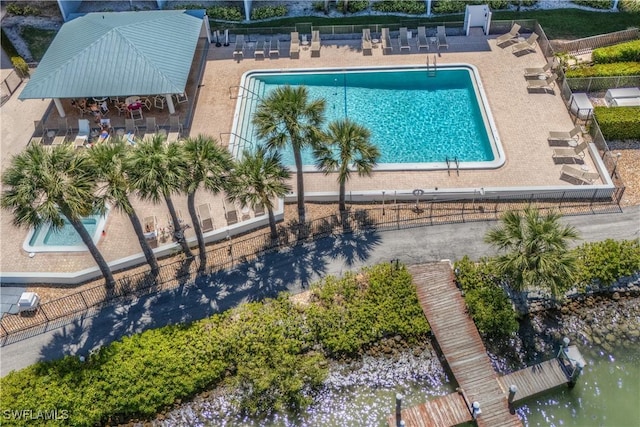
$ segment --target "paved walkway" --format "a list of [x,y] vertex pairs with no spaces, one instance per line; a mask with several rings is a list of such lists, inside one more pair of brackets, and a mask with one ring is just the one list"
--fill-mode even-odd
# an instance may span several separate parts
[[[484,235],[494,222],[441,225],[403,230],[330,237],[308,244],[297,246],[285,252],[271,253],[231,271],[219,273],[203,279],[194,285],[182,287],[172,291],[145,297],[128,304],[105,307],[91,317],[74,321],[0,348],[0,377],[41,360],[55,359],[70,354],[85,354],[124,336],[165,325],[196,320],[230,308],[244,301],[255,300],[274,295],[281,291],[300,292],[306,289],[306,285],[326,275],[340,275],[347,271],[359,269],[363,266],[396,259],[410,265],[445,259],[455,260],[467,255],[474,259],[494,254],[493,250],[483,242]],[[584,241],[599,241],[607,238],[622,239],[640,239],[640,206],[628,208],[621,214],[586,215],[566,218],[566,222],[578,228]]]

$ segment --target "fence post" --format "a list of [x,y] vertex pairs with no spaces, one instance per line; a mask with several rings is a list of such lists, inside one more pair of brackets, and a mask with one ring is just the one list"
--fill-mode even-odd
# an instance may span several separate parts
[[88,309],[89,307],[84,297],[84,291],[82,291],[81,290],[80,295],[85,306],[85,309]]

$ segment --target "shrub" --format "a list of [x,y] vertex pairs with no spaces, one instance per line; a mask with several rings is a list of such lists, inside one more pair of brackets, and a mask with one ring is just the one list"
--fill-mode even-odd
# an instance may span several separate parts
[[618,5],[619,10],[626,12],[633,13],[640,13],[640,3],[636,0],[620,0],[620,1]]
[[510,335],[518,330],[518,324],[516,314],[506,293],[502,287],[491,264],[486,260],[482,260],[478,263],[474,263],[466,256],[461,260],[455,263],[457,282],[464,292],[464,298],[471,316],[480,333],[489,337],[502,337]]
[[573,3],[579,5],[593,8],[598,9],[611,9],[613,6],[613,0],[573,0]]
[[41,11],[36,7],[32,6],[28,4],[23,5],[16,3],[12,3],[7,5],[6,10],[9,13],[13,15],[20,15],[24,16],[31,15],[36,16],[40,15]]
[[25,78],[29,76],[29,69],[28,65],[22,57],[18,56],[12,56],[11,59],[13,66],[20,77]]
[[287,6],[282,5],[277,6],[266,6],[253,8],[251,14],[251,20],[257,20],[266,19],[276,17],[286,16],[288,12]]
[[604,137],[608,140],[636,140],[640,139],[640,107],[606,107],[598,106],[594,108],[594,113]]
[[316,12],[324,12],[325,10],[325,6],[324,1],[314,1],[312,4],[312,9]]
[[347,11],[344,10],[344,0],[339,0],[337,3],[337,10],[343,13],[356,13],[365,10],[369,7],[369,0],[349,0],[347,3]]
[[597,64],[590,66],[581,66],[577,68],[568,69],[565,74],[567,78],[588,77],[626,76],[636,76],[640,75],[640,62],[618,62],[620,63]]
[[372,9],[380,12],[391,13],[422,14],[426,13],[426,6],[424,1],[420,0],[384,0],[373,4]]
[[472,5],[488,4],[492,10],[506,9],[511,2],[507,0],[492,0],[486,1],[476,0],[470,1],[446,0],[435,0],[432,5],[432,9],[433,13],[441,14],[456,13],[464,12],[467,4]]
[[231,21],[242,21],[244,16],[241,11],[239,7],[216,6],[211,7],[207,8],[207,15],[212,19]]
[[579,271],[577,279],[577,284],[582,287],[590,285],[601,285],[608,286],[613,284],[619,279],[623,277],[630,276],[640,271],[640,242],[637,240],[625,240],[619,241],[608,239],[604,241],[584,244],[575,249],[579,266]]
[[511,1],[511,4],[517,6],[519,5],[525,7],[529,7],[533,6],[538,3],[538,0],[515,0]]
[[640,40],[632,41],[623,43],[612,46],[594,49],[592,53],[592,60],[596,63],[602,64],[603,63],[628,62],[640,62]]

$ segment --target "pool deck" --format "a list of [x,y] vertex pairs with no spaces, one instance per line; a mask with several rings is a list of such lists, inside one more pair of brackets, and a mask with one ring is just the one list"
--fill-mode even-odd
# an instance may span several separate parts
[[[546,62],[540,51],[518,57],[514,56],[509,47],[502,49],[495,46],[494,37],[475,36],[471,37],[448,37],[450,47],[438,54],[431,50],[418,53],[413,40],[411,53],[400,53],[396,46],[392,55],[383,55],[381,47],[374,48],[371,56],[362,55],[359,40],[323,41],[319,58],[311,58],[310,50],[300,50],[300,59],[289,59],[287,43],[281,43],[280,58],[255,60],[252,50],[247,50],[242,60],[232,59],[233,46],[216,48],[213,44],[210,48],[190,130],[190,135],[207,134],[219,138],[220,133],[231,132],[236,100],[229,97],[229,87],[240,84],[242,73],[255,69],[284,69],[326,67],[359,67],[387,65],[425,65],[427,54],[432,59],[436,54],[438,63],[469,63],[477,67],[506,156],[505,166],[495,170],[462,170],[459,175],[445,171],[425,172],[415,171],[377,172],[370,178],[352,177],[346,191],[383,190],[390,194],[394,191],[410,191],[416,188],[429,189],[562,186],[571,189],[577,186],[560,179],[561,165],[554,164],[546,139],[550,130],[571,130],[573,123],[556,88],[555,94],[528,93],[522,70],[526,67],[540,67]],[[71,272],[96,267],[89,253],[38,254],[31,259],[21,248],[28,231],[11,226],[11,213],[2,210],[0,220],[0,244],[2,248],[0,272]],[[2,167],[7,165],[11,154],[21,151],[27,144],[33,129],[33,120],[40,120],[50,101],[31,100],[18,101],[15,93],[1,109]],[[106,234],[97,245],[108,261],[139,253],[140,249],[128,219],[120,213],[112,212],[106,222]],[[337,192],[336,176],[313,173],[313,179],[305,178],[305,192],[310,193]],[[200,192],[195,204],[210,203],[216,229],[225,225],[222,198]],[[167,223],[167,210],[165,204],[155,205],[135,200],[135,206],[140,219],[155,214],[161,227]],[[173,202],[190,224],[185,197],[175,197]],[[591,171],[596,170],[592,159],[586,156],[585,164]],[[190,228],[186,237],[193,236]]]

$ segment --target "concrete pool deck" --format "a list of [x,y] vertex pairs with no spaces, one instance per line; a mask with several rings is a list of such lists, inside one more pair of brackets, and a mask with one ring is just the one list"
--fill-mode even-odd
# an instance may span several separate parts
[[[396,191],[410,191],[415,188],[432,189],[519,187],[551,187],[582,188],[560,179],[561,165],[553,164],[552,151],[546,139],[550,130],[571,130],[573,123],[556,88],[554,94],[528,93],[522,70],[526,67],[540,67],[546,62],[540,51],[519,57],[514,56],[509,47],[502,49],[495,46],[494,37],[474,36],[470,37],[448,37],[450,48],[437,54],[432,51],[418,53],[414,44],[410,53],[382,54],[382,49],[374,47],[372,56],[362,55],[359,40],[323,40],[319,58],[311,58],[309,50],[301,50],[299,59],[288,59],[288,43],[281,43],[280,59],[254,60],[253,50],[247,50],[242,60],[232,59],[233,43],[228,47],[210,47],[190,130],[191,136],[201,133],[217,137],[232,130],[236,100],[230,98],[230,87],[239,84],[243,72],[255,69],[278,69],[424,64],[428,54],[432,61],[435,54],[439,63],[470,63],[477,67],[505,151],[506,161],[504,166],[493,171],[465,170],[459,173],[406,171],[402,172],[377,172],[370,178],[353,177],[347,186],[347,191],[386,191],[389,195]],[[0,219],[0,242],[2,249],[0,272],[67,273],[96,267],[89,253],[38,254],[31,259],[21,248],[29,230],[14,228],[10,212],[2,211]],[[2,167],[7,166],[10,155],[22,151],[32,134],[33,121],[42,117],[50,102],[37,100],[17,101],[17,92],[2,108]],[[107,222],[104,235],[98,246],[108,262],[141,252],[129,221],[122,213],[112,212]],[[309,193],[337,193],[336,176],[313,173],[313,180],[306,176],[304,189]],[[199,192],[195,204],[210,203],[215,225],[218,230],[225,224],[222,198]],[[136,201],[135,206],[140,219],[154,214],[161,225],[167,224],[167,210],[164,204],[157,205]],[[185,197],[174,197],[175,205],[189,223]],[[592,158],[586,156],[585,165],[592,171],[597,170]],[[222,143],[227,145],[228,139],[223,136]]]

